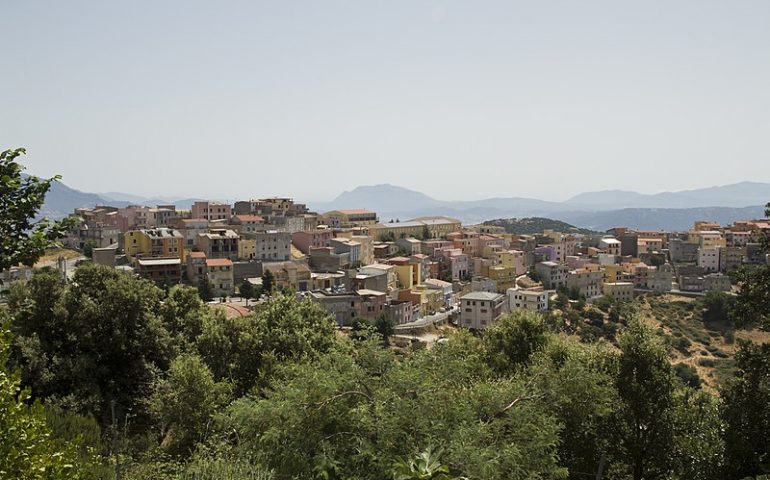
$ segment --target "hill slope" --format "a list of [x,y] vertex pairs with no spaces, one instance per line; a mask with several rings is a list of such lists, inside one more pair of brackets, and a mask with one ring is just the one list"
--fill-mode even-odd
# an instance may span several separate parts
[[520,218],[500,219],[485,221],[483,225],[499,226],[505,228],[506,233],[519,234],[529,234],[529,235],[541,233],[546,229],[567,233],[568,232],[572,233],[591,234],[596,232],[586,229],[582,229],[562,221],[541,217],[531,217],[527,218]]

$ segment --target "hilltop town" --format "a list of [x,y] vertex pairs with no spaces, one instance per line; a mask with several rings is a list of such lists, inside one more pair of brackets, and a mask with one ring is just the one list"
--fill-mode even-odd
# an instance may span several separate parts
[[[733,287],[728,273],[742,265],[768,263],[758,240],[770,229],[768,220],[746,220],[723,226],[709,221],[697,222],[686,232],[643,231],[621,226],[602,233],[545,230],[537,234],[507,233],[501,224],[463,225],[458,220],[442,216],[381,220],[376,212],[364,209],[347,209],[316,213],[289,198],[264,198],[225,203],[198,200],[187,210],[177,209],[174,205],[78,208],[70,215],[73,225],[63,245],[83,252],[96,263],[135,273],[163,285],[187,284],[197,287],[206,300],[245,297],[259,297],[267,277],[271,287],[310,298],[332,314],[340,326],[349,326],[360,320],[373,321],[384,316],[398,326],[452,320],[456,325],[478,330],[486,329],[507,312],[518,309],[546,311],[555,292],[590,301],[603,297],[626,302],[643,292],[666,292],[692,296],[711,291],[730,292]],[[3,288],[31,276],[31,270],[19,266],[3,273]],[[70,273],[76,264],[60,258],[57,267]]]

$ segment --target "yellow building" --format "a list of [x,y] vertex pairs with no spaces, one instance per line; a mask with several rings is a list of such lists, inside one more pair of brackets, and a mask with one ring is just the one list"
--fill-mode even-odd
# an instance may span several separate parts
[[509,288],[515,288],[516,272],[515,267],[508,267],[501,265],[489,266],[487,273],[488,278],[496,282],[498,293],[506,293]]
[[238,259],[249,260],[256,258],[257,243],[256,239],[250,238],[245,238],[241,237],[238,243]]
[[409,289],[420,284],[422,276],[422,264],[415,262],[411,262],[410,259],[403,257],[397,257],[390,259],[389,263],[393,265],[398,281],[400,288]]
[[462,229],[461,221],[447,217],[421,217],[404,222],[382,223],[369,226],[369,235],[376,239],[391,237],[395,239],[411,237],[419,238],[423,238],[426,230],[430,238],[443,238],[448,234]]
[[124,234],[124,249],[130,262],[134,265],[137,258],[157,257],[172,258],[179,258],[183,263],[185,260],[184,237],[181,233],[176,230],[168,228],[157,228],[153,229],[130,230]]
[[334,228],[348,228],[362,226],[375,225],[378,221],[376,213],[372,211],[364,209],[351,209],[347,210],[336,210],[327,212],[322,215],[324,222],[328,225]]

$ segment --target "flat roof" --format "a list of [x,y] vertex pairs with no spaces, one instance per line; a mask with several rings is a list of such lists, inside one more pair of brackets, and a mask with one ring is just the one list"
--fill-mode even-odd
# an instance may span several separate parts
[[142,259],[141,257],[138,261],[139,265],[144,266],[174,265],[181,265],[181,259],[177,258],[158,258]]
[[461,299],[464,300],[497,300],[504,295],[496,293],[479,291],[477,292],[472,292],[462,296]]

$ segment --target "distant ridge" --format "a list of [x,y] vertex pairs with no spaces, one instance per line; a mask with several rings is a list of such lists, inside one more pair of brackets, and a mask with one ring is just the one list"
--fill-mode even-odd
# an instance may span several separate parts
[[521,218],[499,219],[485,221],[483,225],[503,227],[506,233],[517,234],[529,234],[529,235],[541,233],[545,230],[551,230],[564,233],[594,234],[599,232],[588,229],[583,229],[562,221],[541,217],[530,217],[526,218]]
[[[496,219],[539,217],[559,220],[577,227],[602,231],[615,226],[628,226],[647,229],[685,230],[696,220],[710,220],[728,223],[741,219],[761,218],[764,212],[763,205],[770,200],[770,183],[743,182],[736,184],[676,192],[668,192],[652,195],[620,190],[582,193],[562,203],[521,197],[500,197],[469,201],[451,201],[439,200],[417,191],[389,184],[362,186],[342,193],[330,202],[307,202],[310,208],[319,212],[347,208],[366,208],[376,211],[381,219],[406,219],[431,215],[441,215],[456,218],[467,224],[474,224]],[[149,199],[129,194],[112,192],[118,199],[108,198],[104,195],[82,192],[60,183],[55,183],[40,214],[53,218],[62,218],[78,207],[91,207],[102,204],[120,207],[136,203],[151,206],[171,203],[180,208],[189,208],[197,198],[180,199],[170,202],[168,197]]]

